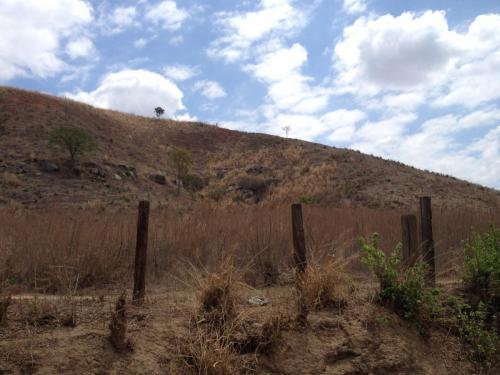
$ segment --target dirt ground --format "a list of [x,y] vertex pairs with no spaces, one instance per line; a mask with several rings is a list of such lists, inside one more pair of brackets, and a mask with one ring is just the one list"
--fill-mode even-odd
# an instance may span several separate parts
[[[7,325],[0,328],[0,374],[182,374],[197,373],[185,365],[183,347],[196,336],[196,314],[199,308],[195,290],[167,291],[158,287],[149,291],[145,303],[139,307],[127,302],[127,334],[133,349],[116,353],[109,340],[109,324],[116,300],[121,291],[94,292],[90,295],[77,297],[15,296],[9,308]],[[451,333],[435,330],[425,338],[409,323],[388,310],[370,301],[369,296],[357,296],[342,311],[335,309],[309,312],[309,326],[302,327],[292,324],[283,325],[280,339],[273,351],[263,354],[249,353],[236,355],[247,365],[240,368],[240,373],[269,374],[330,374],[334,375],[393,374],[470,374],[480,372],[467,358],[467,348]],[[237,288],[237,306],[238,318],[257,326],[270,317],[279,317],[284,321],[294,318],[296,296],[292,286],[255,289],[242,285]],[[248,299],[254,296],[266,298],[272,302],[264,306],[249,305]],[[210,374],[219,374],[216,363]]]

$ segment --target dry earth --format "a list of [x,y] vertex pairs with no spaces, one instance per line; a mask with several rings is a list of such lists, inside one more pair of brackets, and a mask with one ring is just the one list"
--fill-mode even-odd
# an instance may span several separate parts
[[[166,291],[156,287],[142,307],[127,304],[128,336],[133,344],[133,351],[116,353],[110,343],[108,326],[115,301],[119,292],[97,291],[86,297],[61,297],[15,298],[9,310],[8,326],[0,327],[0,374],[183,374],[196,373],[185,366],[183,359],[183,348],[198,337],[204,323],[195,318],[199,306],[193,290]],[[453,334],[437,329],[432,330],[428,337],[424,337],[409,323],[388,310],[373,303],[366,292],[358,291],[354,298],[343,311],[333,309],[313,312],[309,316],[309,327],[299,328],[288,320],[294,316],[296,295],[289,285],[258,290],[240,284],[237,295],[238,319],[253,327],[259,327],[269,317],[278,317],[282,320],[281,337],[270,354],[236,354],[240,362],[239,373],[269,374],[330,374],[334,375],[393,374],[470,374],[478,371],[474,364],[467,360],[467,348]],[[271,299],[271,304],[264,306],[249,306],[246,301],[253,295]],[[76,327],[68,326],[67,316],[73,311],[76,317]],[[212,374],[219,374],[216,362]],[[106,297],[99,297],[106,292]]]

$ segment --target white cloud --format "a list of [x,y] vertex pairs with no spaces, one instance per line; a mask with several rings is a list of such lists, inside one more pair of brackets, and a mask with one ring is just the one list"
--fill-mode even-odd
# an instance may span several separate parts
[[136,7],[132,6],[127,7],[119,7],[115,8],[107,18],[108,27],[111,27],[113,33],[118,33],[123,31],[127,28],[139,25],[138,21],[136,20],[138,13]]
[[242,12],[221,12],[216,15],[216,23],[222,30],[223,36],[212,42],[207,52],[212,57],[221,58],[227,61],[232,62],[248,58],[252,51],[256,43],[268,42],[292,35],[304,26],[307,22],[307,16],[306,12],[294,6],[294,0],[260,0],[258,7],[254,11]]
[[419,16],[406,12],[397,17],[386,15],[373,19],[363,17],[358,19],[354,24],[344,29],[343,38],[335,47],[335,65],[340,75],[338,84],[351,91],[374,94],[384,89],[404,89],[413,88],[438,81],[453,67],[454,59],[459,50],[456,33],[449,30],[444,11],[428,11]]
[[337,143],[346,143],[352,141],[356,130],[356,124],[367,118],[367,115],[363,112],[357,109],[353,110],[340,109],[335,111],[329,112],[322,116],[322,122],[326,124],[329,131],[334,130],[326,137],[330,142]]
[[194,83],[193,90],[198,91],[204,96],[208,99],[212,100],[224,97],[227,95],[224,89],[218,82],[207,80],[201,80]]
[[153,116],[153,108],[160,106],[164,108],[167,116],[173,117],[177,111],[185,109],[182,103],[183,94],[179,88],[173,83],[161,75],[147,70],[137,69],[139,70],[124,70],[106,75],[95,90],[90,92],[66,93],[65,96],[75,100],[81,101],[101,108],[118,110],[139,115],[149,116]]
[[170,30],[176,30],[180,29],[182,25],[189,16],[189,13],[184,9],[178,8],[176,2],[167,0],[168,1],[162,1],[150,7],[149,8],[146,13],[145,18],[150,21],[154,24],[160,26],[165,29]]
[[350,14],[356,14],[361,13],[365,11],[367,7],[365,1],[366,0],[343,0],[343,7],[344,11]]
[[143,48],[147,45],[148,41],[148,40],[144,38],[140,38],[135,41],[134,42],[134,47],[139,48]]
[[93,19],[93,8],[86,1],[78,0],[55,0],[48,2],[21,0],[1,0],[0,5],[0,24],[2,28],[0,40],[0,81],[7,81],[17,77],[30,76],[46,78],[54,75],[68,68],[68,64],[60,57],[65,50],[61,45],[68,41],[72,42],[82,36],[82,31]]
[[71,41],[67,44],[66,49],[67,54],[69,55],[71,59],[82,58],[87,58],[93,56],[95,56],[96,52],[95,47],[93,43],[89,38],[85,37],[81,37]]
[[300,68],[307,60],[307,50],[297,42],[290,48],[282,48],[276,51],[266,54],[260,58],[260,64],[247,65],[245,69],[252,72],[255,76],[257,78],[267,82],[271,82],[280,81],[286,79],[291,75],[297,72]]
[[184,81],[189,79],[199,74],[200,74],[199,68],[180,64],[174,65],[168,65],[163,67],[163,72],[165,76],[175,81]]

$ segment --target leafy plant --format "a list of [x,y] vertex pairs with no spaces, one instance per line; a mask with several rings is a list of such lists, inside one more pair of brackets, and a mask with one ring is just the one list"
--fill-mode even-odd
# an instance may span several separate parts
[[472,345],[473,353],[475,359],[487,366],[490,366],[496,353],[496,348],[498,343],[499,337],[496,331],[496,318],[490,319],[491,313],[487,304],[480,302],[476,311],[472,310],[469,305],[465,305],[459,310],[459,315],[462,322],[460,330],[460,333],[463,338]]
[[427,323],[430,319],[438,311],[437,298],[441,291],[437,289],[430,290],[425,287],[425,282],[424,277],[426,270],[426,264],[422,262],[418,262],[413,266],[402,269],[400,256],[401,248],[400,244],[387,256],[384,251],[379,248],[379,237],[378,233],[373,233],[370,243],[363,238],[360,239],[360,244],[364,253],[362,258],[362,262],[369,266],[380,282],[380,288],[379,297],[382,302],[389,305],[398,313],[404,317],[410,319],[414,319],[421,326]]
[[[488,231],[482,234],[474,233],[470,240],[464,242],[463,245],[465,265],[465,280],[470,286],[473,291],[479,294],[482,300],[487,303],[494,303],[498,305],[498,301],[500,298],[500,229],[493,226]],[[496,306],[497,310],[500,306]]]
[[81,155],[86,152],[94,150],[97,146],[95,139],[87,132],[81,128],[73,127],[59,127],[52,130],[49,134],[49,145],[65,149],[69,153],[72,164],[76,161],[77,156]]

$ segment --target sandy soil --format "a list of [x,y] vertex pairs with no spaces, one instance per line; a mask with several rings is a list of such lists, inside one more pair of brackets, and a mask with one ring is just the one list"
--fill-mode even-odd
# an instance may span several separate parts
[[[98,292],[79,298],[34,296],[14,298],[8,312],[8,324],[0,329],[0,374],[185,374],[190,373],[183,360],[182,347],[196,335],[195,318],[198,307],[195,291],[163,291],[159,288],[150,293],[143,306],[127,305],[128,336],[133,345],[133,350],[116,353],[109,340],[109,321],[119,292],[102,296]],[[280,340],[271,354],[251,354],[237,355],[252,365],[241,372],[261,374],[443,374],[470,374],[479,371],[466,358],[467,350],[454,335],[437,330],[425,338],[413,327],[396,315],[364,298],[355,298],[343,311],[329,310],[310,312],[309,326],[302,328],[289,324],[283,326]],[[258,325],[271,316],[294,317],[295,297],[292,287],[276,287],[259,290],[241,286],[238,290],[238,318]],[[269,298],[271,303],[265,306],[250,306],[246,301],[253,296]]]

